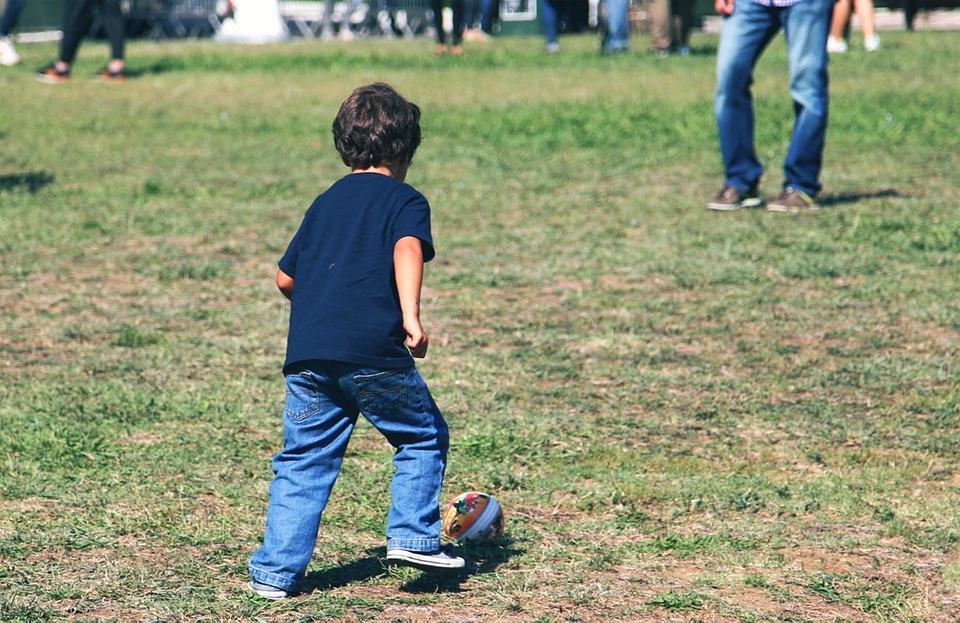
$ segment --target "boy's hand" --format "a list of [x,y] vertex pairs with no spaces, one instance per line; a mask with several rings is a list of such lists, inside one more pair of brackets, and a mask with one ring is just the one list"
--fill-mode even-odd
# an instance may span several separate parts
[[421,325],[418,321],[404,321],[404,328],[407,333],[407,337],[405,343],[413,357],[418,358],[424,358],[428,348],[428,338]]
[[423,271],[422,245],[419,239],[407,235],[396,242],[394,250],[394,267],[397,289],[403,320],[403,326],[407,336],[405,344],[414,358],[423,358],[427,352],[428,340],[420,321],[420,294]]

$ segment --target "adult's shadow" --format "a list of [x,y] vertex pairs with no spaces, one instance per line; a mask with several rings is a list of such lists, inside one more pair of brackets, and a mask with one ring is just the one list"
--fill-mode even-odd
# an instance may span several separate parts
[[0,175],[0,191],[23,189],[30,193],[35,193],[41,189],[53,183],[55,179],[54,175],[44,171],[31,172],[3,175]]
[[186,64],[175,60],[162,60],[146,65],[142,65],[136,68],[125,68],[125,73],[128,78],[138,78],[150,75],[156,75],[179,72],[183,72],[186,68]]
[[867,199],[900,197],[904,196],[896,189],[878,189],[880,190],[860,191],[856,191],[819,197],[817,201],[822,207],[836,207],[847,204],[853,204]]

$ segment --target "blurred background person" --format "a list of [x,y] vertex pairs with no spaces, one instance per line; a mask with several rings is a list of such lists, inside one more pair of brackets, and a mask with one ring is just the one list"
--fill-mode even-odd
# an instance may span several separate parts
[[602,4],[603,10],[602,18],[604,26],[601,42],[601,51],[606,54],[617,54],[627,52],[629,47],[629,0],[605,0]]
[[39,70],[36,77],[38,81],[51,84],[67,82],[70,78],[71,67],[81,43],[93,24],[95,11],[99,10],[99,14],[109,39],[111,50],[111,58],[105,67],[97,74],[100,79],[112,82],[122,82],[126,79],[124,69],[125,26],[119,0],[66,0],[63,7],[63,36],[60,42],[58,59]]
[[657,56],[668,56],[673,46],[673,38],[671,34],[671,0],[648,0],[647,4],[650,21],[650,31],[651,39],[650,52]]
[[672,49],[678,52],[682,55],[689,55],[690,52],[689,41],[694,19],[694,0],[671,0],[671,10],[673,18],[673,34]]
[[23,7],[25,0],[8,0],[0,17],[0,65],[9,66],[16,65],[21,60],[13,45],[10,35],[18,22],[20,13]]
[[830,29],[830,33],[827,43],[827,51],[833,53],[842,53],[848,50],[848,36],[850,28],[851,6],[857,14],[864,39],[863,44],[866,51],[870,52],[878,50],[880,46],[880,37],[876,34],[875,23],[875,12],[873,0],[837,0],[834,6]]
[[448,53],[458,56],[463,54],[462,42],[465,23],[465,11],[466,5],[465,0],[446,0],[452,12],[452,28],[448,38],[444,23],[443,12],[445,0],[433,0],[432,7],[437,43],[435,50],[437,57]]
[[465,6],[465,29],[463,35],[464,40],[469,41],[484,41],[488,36],[493,34],[493,22],[494,0],[467,0]]

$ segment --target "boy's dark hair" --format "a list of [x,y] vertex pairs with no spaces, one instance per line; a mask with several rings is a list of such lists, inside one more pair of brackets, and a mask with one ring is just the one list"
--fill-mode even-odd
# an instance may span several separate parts
[[383,82],[359,87],[344,101],[333,123],[334,144],[344,163],[354,169],[364,169],[399,162],[403,160],[412,161],[413,156],[421,141],[420,114],[419,107],[401,96],[395,89]]

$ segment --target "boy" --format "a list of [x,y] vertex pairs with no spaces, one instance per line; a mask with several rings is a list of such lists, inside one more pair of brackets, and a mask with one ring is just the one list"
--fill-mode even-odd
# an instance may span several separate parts
[[464,568],[464,560],[441,548],[439,496],[446,463],[449,429],[412,360],[426,355],[428,340],[418,316],[423,263],[434,257],[427,199],[403,181],[421,139],[420,109],[384,83],[358,87],[343,103],[333,124],[334,145],[351,171],[314,200],[279,264],[277,286],[291,302],[287,351],[283,370],[287,385],[283,449],[273,458],[264,542],[249,562],[250,588],[263,598],[280,599],[290,596],[303,576],[313,552],[321,518],[360,412],[395,448],[390,510],[386,521],[387,562],[436,572]]

